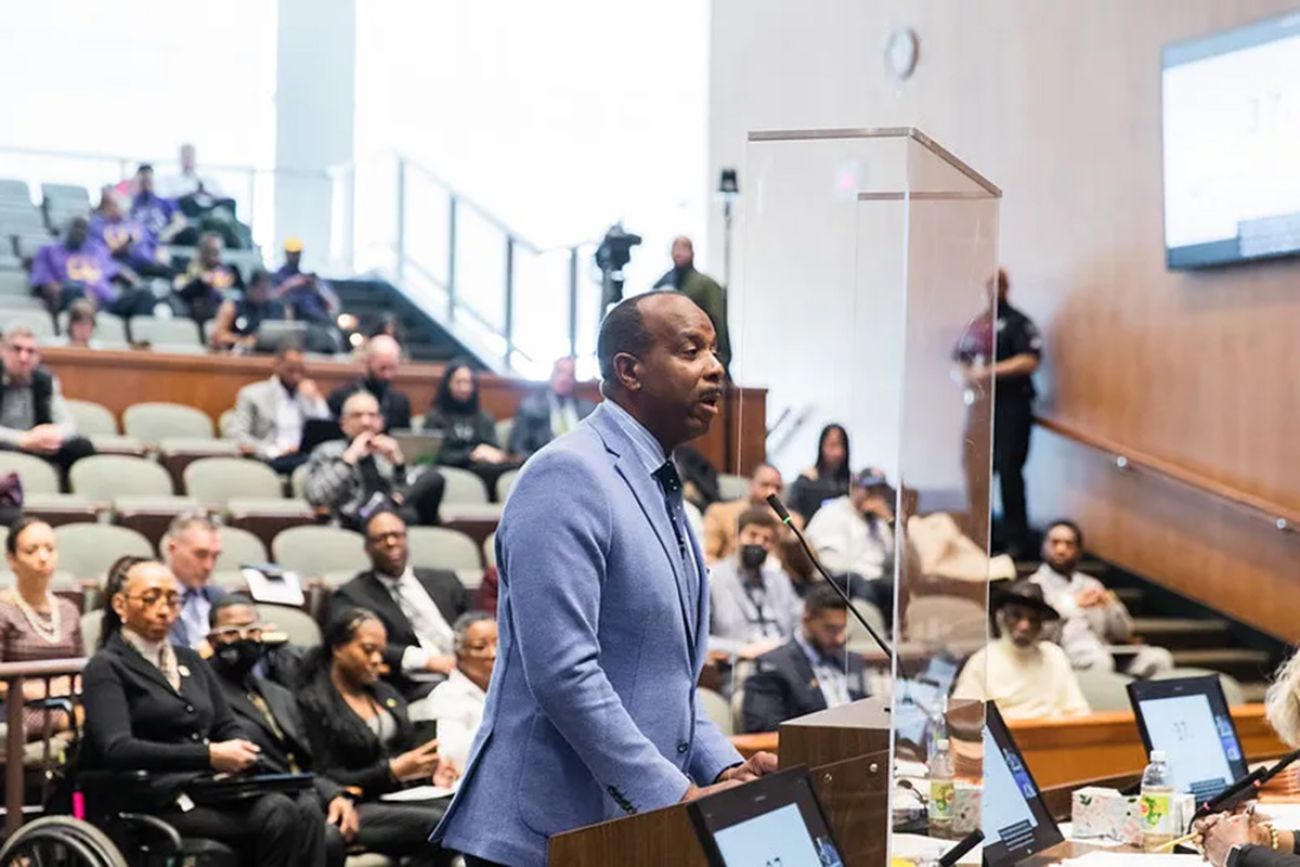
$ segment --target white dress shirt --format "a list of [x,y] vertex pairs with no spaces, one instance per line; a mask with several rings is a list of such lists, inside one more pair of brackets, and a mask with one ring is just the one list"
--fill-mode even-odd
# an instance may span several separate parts
[[882,520],[868,523],[853,505],[848,495],[834,499],[822,506],[811,519],[805,532],[807,539],[828,571],[834,574],[855,573],[870,581],[884,577],[886,563],[893,554],[893,528]]
[[1043,588],[1044,600],[1061,614],[1060,625],[1047,634],[1060,644],[1076,669],[1114,670],[1114,659],[1109,648],[1110,644],[1124,644],[1131,639],[1132,621],[1124,605],[1111,597],[1101,605],[1083,608],[1075,600],[1084,591],[1105,590],[1104,585],[1096,578],[1077,572],[1066,578],[1045,563],[1029,579]]
[[410,624],[419,642],[419,646],[411,646],[404,651],[401,666],[403,672],[425,671],[429,658],[436,656],[451,655],[454,645],[454,631],[425,589],[415,577],[413,569],[409,566],[400,577],[395,578],[376,571],[375,575],[388,591]]
[[487,694],[457,668],[449,674],[447,680],[435,687],[427,698],[426,717],[437,721],[438,750],[440,755],[450,761],[458,771],[464,772],[472,743],[483,717]]

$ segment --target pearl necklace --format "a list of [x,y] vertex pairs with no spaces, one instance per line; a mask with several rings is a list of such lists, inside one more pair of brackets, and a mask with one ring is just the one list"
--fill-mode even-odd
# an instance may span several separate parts
[[47,591],[46,596],[50,609],[50,616],[48,624],[40,618],[38,614],[17,590],[12,590],[7,595],[22,612],[37,635],[49,644],[59,644],[61,636],[61,618],[60,609],[54,596]]

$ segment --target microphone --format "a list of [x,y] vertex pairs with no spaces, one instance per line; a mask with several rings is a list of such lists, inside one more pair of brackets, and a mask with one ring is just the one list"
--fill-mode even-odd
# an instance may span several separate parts
[[1237,781],[1209,800],[1196,811],[1195,818],[1200,818],[1214,812],[1220,808],[1233,802],[1257,786],[1268,772],[1269,768],[1259,767]]
[[1285,756],[1268,769],[1259,779],[1257,783],[1261,787],[1275,777],[1289,766],[1300,758],[1300,750],[1296,750]]
[[963,838],[952,848],[942,855],[938,860],[939,867],[953,867],[959,859],[984,840],[985,836],[981,828],[976,828]]
[[824,579],[844,601],[855,618],[865,629],[877,645],[885,654],[891,665],[894,658],[894,652],[890,646],[864,617],[853,603],[849,595],[832,577],[822,565],[803,535],[794,525],[788,511],[778,496],[774,493],[768,496],[766,501],[776,514],[781,522],[792,530],[807,556]]

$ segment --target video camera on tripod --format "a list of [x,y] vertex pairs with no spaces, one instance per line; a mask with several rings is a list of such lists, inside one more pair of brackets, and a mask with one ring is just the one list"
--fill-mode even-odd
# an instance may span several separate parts
[[622,300],[624,283],[623,270],[630,262],[632,248],[642,243],[641,236],[624,231],[622,223],[618,222],[610,227],[596,251],[594,259],[602,274],[602,295],[601,316],[613,305]]

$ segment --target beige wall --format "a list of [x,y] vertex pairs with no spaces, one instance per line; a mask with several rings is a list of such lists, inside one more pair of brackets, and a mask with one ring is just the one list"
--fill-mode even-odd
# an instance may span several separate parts
[[[1045,330],[1047,350],[1040,382],[1040,411],[1088,431],[1293,509],[1300,509],[1300,463],[1294,452],[1300,424],[1300,263],[1296,260],[1196,273],[1168,272],[1162,254],[1159,57],[1161,45],[1295,9],[1285,0],[1013,0],[874,2],[863,0],[713,0],[710,167],[744,167],[745,134],[750,129],[917,125],[1003,188],[999,245],[1014,282],[1012,298]],[[1192,493],[1116,472],[1100,457],[1039,431],[1031,459],[1031,510],[1039,521],[1056,514],[1077,515],[1100,553],[1292,638],[1290,606],[1270,604],[1300,586],[1300,536],[1282,534]],[[914,77],[899,85],[885,73],[884,47],[889,31],[902,24],[917,29],[921,58]],[[722,224],[715,214],[710,238],[719,250]],[[736,241],[743,251],[743,218]]]

